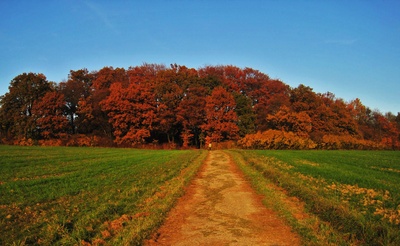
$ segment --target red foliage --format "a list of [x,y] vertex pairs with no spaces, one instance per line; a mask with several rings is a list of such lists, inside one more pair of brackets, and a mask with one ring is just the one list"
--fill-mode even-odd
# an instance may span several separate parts
[[87,69],[71,70],[67,81],[56,84],[48,82],[44,75],[31,73],[19,75],[11,81],[10,91],[0,98],[0,139],[4,143],[27,145],[108,146],[140,146],[147,145],[153,148],[188,148],[192,146],[201,147],[207,142],[214,142],[214,147],[231,146],[241,137],[239,145],[246,148],[303,149],[400,149],[400,115],[386,114],[371,110],[356,99],[348,103],[329,92],[323,94],[313,92],[312,88],[302,85],[292,89],[280,80],[272,79],[267,75],[251,68],[241,68],[234,66],[206,66],[197,70],[174,64],[168,68],[164,65],[146,64],[127,69],[107,67],[90,73]]
[[153,123],[156,117],[156,108],[155,101],[151,101],[152,94],[149,88],[140,84],[130,84],[128,88],[123,88],[120,83],[116,83],[111,86],[110,90],[111,92],[107,99],[101,102],[102,109],[108,112],[109,120],[113,127],[113,131],[115,138],[115,142],[120,145],[133,145],[144,142],[146,138],[150,136],[150,131],[153,127]]
[[39,102],[36,103],[33,108],[33,114],[35,115],[36,119],[37,126],[40,130],[41,136],[45,139],[51,139],[58,138],[67,131],[68,121],[64,114],[66,101],[65,103],[64,95],[54,91],[53,92],[49,92],[44,95]]
[[194,144],[196,146],[199,146],[198,139],[201,132],[200,128],[205,122],[205,111],[206,99],[205,101],[207,91],[204,87],[200,86],[192,86],[187,89],[177,109],[177,119],[182,125],[183,129],[181,134],[183,142],[183,147],[187,148],[192,139]]
[[225,140],[237,139],[239,129],[236,124],[237,116],[235,112],[235,108],[236,104],[232,94],[228,93],[225,89],[221,87],[216,87],[213,91],[211,95],[206,98],[206,105],[205,109],[206,113],[206,123],[202,125],[202,129],[210,139],[211,142],[219,142]]

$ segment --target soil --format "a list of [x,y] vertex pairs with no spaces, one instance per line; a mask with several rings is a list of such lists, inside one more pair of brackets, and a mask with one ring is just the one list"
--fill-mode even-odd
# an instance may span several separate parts
[[225,152],[216,150],[210,152],[198,175],[188,187],[184,196],[179,199],[177,204],[170,212],[165,222],[151,240],[146,241],[145,245],[300,245],[300,238],[277,215],[274,211],[268,209],[262,204],[261,197],[257,195],[236,165],[232,161],[229,155]]

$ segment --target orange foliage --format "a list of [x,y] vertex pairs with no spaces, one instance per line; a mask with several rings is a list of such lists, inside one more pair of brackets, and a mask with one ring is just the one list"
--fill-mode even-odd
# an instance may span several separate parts
[[262,149],[313,149],[317,146],[313,141],[307,138],[301,137],[292,132],[288,132],[276,130],[268,130],[263,132],[258,132],[254,134],[248,134],[242,139],[238,141],[238,145],[243,148]]
[[58,138],[66,132],[68,125],[68,121],[64,114],[65,110],[65,102],[64,95],[63,95],[55,91],[53,92],[47,92],[39,102],[33,106],[33,112],[37,119],[37,127],[40,129],[42,137],[45,139],[49,139]]
[[19,138],[14,140],[13,143],[14,145],[27,146],[32,146],[34,145],[34,141],[30,138],[28,138],[22,137],[24,138]]
[[43,139],[45,140],[39,140],[38,143],[40,146],[63,146],[64,144],[64,142],[60,139]]
[[347,135],[343,136],[333,135],[327,135],[323,136],[322,141],[320,142],[318,147],[322,149],[357,149],[361,150],[376,149],[381,149],[384,147],[383,146],[372,141],[362,139],[358,139],[354,137]]
[[101,102],[101,105],[104,110],[108,112],[109,120],[112,125],[114,130],[115,142],[120,145],[126,145],[124,144],[132,145],[145,142],[145,138],[150,137],[150,130],[152,129],[156,116],[156,106],[154,101],[148,100],[153,97],[149,87],[138,84],[132,84],[127,88],[123,88],[120,83],[116,83],[111,86],[110,90],[111,92],[107,99]]
[[127,69],[107,67],[90,73],[87,69],[71,70],[67,81],[56,84],[47,81],[45,75],[32,73],[19,75],[11,81],[8,93],[0,97],[0,138],[3,143],[27,145],[108,146],[136,146],[151,145],[155,147],[175,148],[195,146],[199,147],[204,146],[205,140],[214,143],[235,141],[244,136],[240,143],[244,148],[303,149],[400,149],[400,113],[396,116],[390,113],[384,115],[363,105],[359,99],[348,102],[336,97],[333,93],[315,93],[312,88],[302,85],[294,88],[259,71],[251,68],[241,68],[230,65],[211,66],[195,69],[173,64],[168,69],[165,65],[145,64]]
[[276,114],[267,116],[267,120],[273,129],[281,130],[287,132],[291,132],[295,133],[299,136],[308,137],[312,129],[311,120],[307,113],[303,112],[295,112],[291,111],[287,106],[282,106]]
[[236,104],[232,95],[233,94],[228,93],[225,89],[221,87],[216,87],[213,91],[211,95],[206,98],[206,123],[201,127],[207,134],[211,138],[211,142],[219,142],[225,140],[237,139],[239,129],[236,123],[237,121],[237,116],[234,110],[235,110]]

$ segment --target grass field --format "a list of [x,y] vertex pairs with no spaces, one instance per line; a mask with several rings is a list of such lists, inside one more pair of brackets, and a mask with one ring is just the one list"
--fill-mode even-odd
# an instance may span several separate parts
[[[56,245],[72,245],[99,244],[116,245],[139,244],[161,224],[166,213],[182,193],[183,188],[196,172],[207,155],[207,151],[140,150],[130,149],[41,147],[0,146],[0,245],[25,245],[29,244]],[[252,182],[254,187],[265,196],[264,203],[278,212],[303,238],[303,242],[308,245],[400,245],[400,152],[380,151],[266,151],[232,150],[228,152]],[[303,204],[307,216],[302,215],[301,208],[290,205],[288,197]]]
[[56,245],[103,244],[138,244],[162,223],[165,214],[173,205],[176,198],[182,194],[183,188],[195,173],[207,155],[205,151],[140,150],[128,149],[46,147],[32,147],[0,146],[0,245],[20,245],[31,244]]
[[[307,244],[358,245],[400,245],[400,152],[379,151],[243,151],[230,151],[235,160],[246,174],[250,177],[258,191],[267,197],[265,201],[267,205],[281,211],[281,215],[285,217],[298,232],[304,237]],[[280,199],[277,193],[268,188],[271,184],[284,190],[284,195],[299,198],[304,204],[306,210],[316,217],[309,217],[297,219],[287,210],[283,209],[286,205]]]

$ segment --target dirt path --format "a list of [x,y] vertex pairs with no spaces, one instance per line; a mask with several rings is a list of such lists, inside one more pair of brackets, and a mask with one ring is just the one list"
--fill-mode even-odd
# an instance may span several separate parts
[[152,240],[147,241],[146,245],[300,245],[299,237],[294,234],[288,226],[284,224],[274,212],[264,207],[259,196],[255,193],[236,166],[231,160],[228,154],[222,151],[211,151],[201,171],[189,187],[185,195],[179,200],[177,205],[170,213],[165,223],[159,230]]

